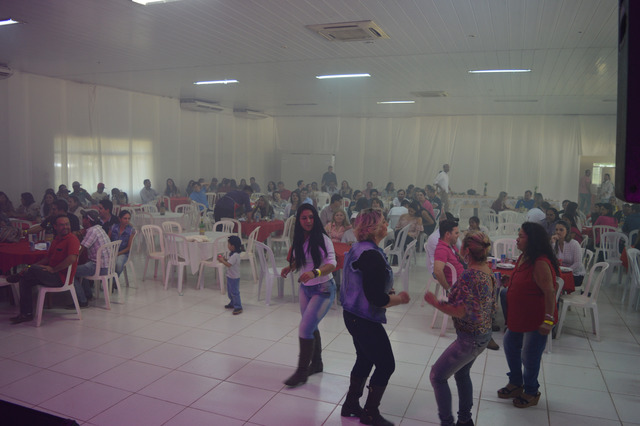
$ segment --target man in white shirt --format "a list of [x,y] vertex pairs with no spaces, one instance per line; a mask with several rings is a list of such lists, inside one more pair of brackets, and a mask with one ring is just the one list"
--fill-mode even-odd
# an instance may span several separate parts
[[400,207],[403,200],[405,199],[406,193],[404,189],[399,189],[397,192],[397,196],[394,198],[393,203],[394,207]]
[[149,179],[145,179],[143,183],[144,186],[140,192],[140,196],[142,201],[142,204],[146,204],[154,202],[158,198],[159,194],[151,187],[151,183]]
[[608,173],[604,175],[604,179],[600,188],[599,193],[599,197],[602,203],[608,203],[610,198],[610,197],[614,195],[614,186],[612,182],[609,174]]
[[434,184],[438,190],[443,206],[444,212],[449,211],[449,199],[448,195],[451,190],[449,184],[449,178],[448,173],[450,169],[448,164],[443,164],[443,170],[439,172],[435,180]]
[[94,200],[96,204],[100,201],[103,200],[108,200],[109,198],[109,194],[104,191],[105,187],[104,183],[99,183],[97,186],[97,191],[92,194],[91,197]]

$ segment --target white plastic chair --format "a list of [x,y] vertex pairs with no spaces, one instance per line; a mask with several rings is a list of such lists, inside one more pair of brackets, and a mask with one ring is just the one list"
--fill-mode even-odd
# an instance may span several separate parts
[[[444,336],[446,333],[447,324],[449,315],[445,314],[439,310],[434,308],[434,314],[432,319],[431,328],[434,328],[438,315],[441,314],[442,316],[442,321],[441,325],[440,336]],[[436,286],[435,294],[438,299],[442,301],[447,301],[448,297],[444,288],[436,281],[437,285]],[[445,268],[449,268],[451,275],[451,288],[457,281],[457,273],[454,266],[447,262],[445,264]]]
[[[556,300],[556,306],[558,305],[559,299],[562,293],[564,285],[564,280],[560,277],[556,277],[557,288],[555,302]],[[551,353],[552,349],[552,339],[553,341],[552,333],[549,333],[547,341],[547,345],[546,350],[547,353]]]
[[284,246],[285,250],[287,253],[292,244],[292,240],[296,217],[292,216],[285,221],[284,226],[283,232],[281,236],[273,237],[268,238],[272,248],[272,250],[276,243],[280,245]]
[[[114,279],[118,290],[118,294],[122,294],[118,277],[115,271],[117,257],[121,241],[117,240],[100,246],[96,258],[96,267],[94,275],[83,278],[94,282],[97,281],[101,281],[107,310],[111,310],[110,297],[110,280]],[[108,261],[107,265],[102,265],[103,252],[107,252]],[[102,268],[106,268],[107,272],[103,275],[99,273]],[[96,293],[96,304],[99,297],[99,284]]]
[[147,256],[146,258],[142,281],[145,280],[149,260],[153,259],[155,262],[154,279],[157,278],[158,262],[161,262],[161,271],[163,275],[163,282],[166,277],[165,274],[165,249],[163,229],[156,225],[143,225],[141,231],[144,237],[147,249]]
[[516,257],[521,253],[517,248],[517,244],[516,240],[512,239],[504,239],[498,239],[493,243],[492,252],[493,257],[500,259],[502,254],[506,254],[505,255],[507,259],[511,259]]
[[142,208],[143,212],[150,213],[157,213],[158,211],[157,206],[155,205],[150,204],[146,204],[142,206]]
[[627,249],[631,248],[636,242],[638,237],[639,229],[636,229],[629,232],[628,239]]
[[518,212],[506,210],[498,213],[499,221],[499,223],[513,223],[518,224],[518,228],[522,222],[521,220],[522,216]]
[[207,267],[215,268],[217,272],[217,277],[219,284],[221,293],[224,294],[226,286],[225,277],[225,265],[217,260],[217,255],[226,253],[228,250],[228,236],[222,236],[215,239],[213,245],[213,252],[211,253],[211,257],[200,261],[197,288],[201,290],[204,286],[204,268]]
[[[278,289],[279,297],[283,297],[284,280],[281,276],[282,267],[276,267],[273,251],[265,244],[257,241],[255,243],[255,251],[258,256],[261,268],[258,287],[258,300],[260,300],[260,295],[263,281],[265,284],[265,304],[270,305],[272,292],[274,281],[278,281]],[[295,301],[295,293],[294,274],[292,270],[287,277],[290,279],[292,290],[292,301]]]
[[600,254],[603,252],[602,245],[602,241],[601,234],[608,232],[617,232],[617,229],[613,227],[604,225],[597,226],[593,226],[592,233],[594,241],[595,253],[595,258],[597,262],[600,258]]
[[10,286],[12,291],[13,297],[16,304],[17,305],[19,305],[20,296],[19,293],[19,284],[18,282],[14,283],[10,283],[6,281],[6,276],[0,276],[0,287]]
[[585,269],[585,271],[590,271],[594,257],[594,252],[585,248],[581,248],[582,260],[583,265]]
[[181,224],[177,222],[173,221],[166,221],[162,223],[162,228],[164,232],[169,233],[175,233],[179,234],[183,232]]
[[562,295],[560,301],[562,308],[559,319],[556,339],[560,339],[563,324],[566,317],[567,311],[570,306],[578,308],[591,309],[592,328],[597,340],[600,340],[598,311],[597,304],[597,298],[607,270],[610,266],[605,262],[598,262],[592,268],[589,274],[588,280],[583,294],[576,294]]
[[164,283],[164,289],[167,291],[169,279],[172,275],[172,267],[176,266],[178,279],[178,291],[179,295],[183,295],[183,283],[184,269],[190,264],[189,255],[186,238],[184,236],[173,233],[165,233],[164,236],[167,262]]
[[45,298],[47,293],[57,293],[69,291],[73,300],[78,318],[78,321],[82,319],[81,312],[71,274],[73,265],[77,264],[77,260],[74,264],[69,265],[63,286],[59,287],[47,287],[38,285],[38,295],[36,313],[36,327],[39,327],[41,324]]
[[112,215],[116,216],[117,217],[120,213],[122,209],[120,205],[113,205],[112,210]]
[[410,228],[412,224],[408,224],[399,231],[397,237],[392,246],[385,249],[385,252],[390,260],[392,255],[398,256],[398,264],[404,255],[404,250],[407,237]]
[[331,197],[329,193],[325,192],[317,192],[316,195],[316,203],[318,211],[320,211],[329,201]]
[[215,206],[216,194],[215,192],[207,192],[206,194],[209,207],[209,209],[213,210],[214,206]]
[[224,219],[222,220],[214,223],[212,227],[212,230],[216,232],[222,232],[230,234],[233,234],[233,230],[235,225],[234,222]]
[[260,227],[256,227],[251,233],[248,238],[246,250],[240,253],[240,261],[249,260],[254,282],[254,283],[258,283],[258,278],[255,257],[255,242],[260,229]]
[[617,232],[606,232],[600,235],[600,246],[602,250],[605,262],[609,264],[611,268],[607,274],[607,278],[605,283],[609,283],[610,278],[613,274],[613,269],[618,267],[618,285],[621,281],[622,271],[622,264],[620,246],[622,245],[626,247],[628,244],[628,238],[625,234]]
[[393,273],[394,277],[394,283],[396,279],[401,279],[403,286],[403,291],[408,292],[409,290],[409,278],[410,260],[411,256],[415,253],[415,248],[418,240],[413,240],[408,244],[403,256],[398,266],[392,268]]
[[31,221],[19,219],[10,219],[11,225],[12,226],[21,230],[28,229],[34,224]]
[[510,222],[506,222],[504,223],[500,223],[498,226],[497,235],[517,235],[521,226],[520,224]]

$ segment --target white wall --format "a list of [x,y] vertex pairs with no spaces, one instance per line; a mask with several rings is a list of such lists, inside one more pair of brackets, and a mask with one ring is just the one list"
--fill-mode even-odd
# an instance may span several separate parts
[[[403,118],[282,117],[259,120],[238,119],[230,115],[197,113],[181,110],[176,100],[16,72],[10,79],[0,81],[0,144],[3,155],[0,170],[0,190],[5,191],[17,206],[20,192],[31,191],[38,201],[46,188],[78,180],[91,192],[101,180],[109,188],[119,186],[136,197],[144,178],[149,177],[157,190],[162,190],[166,177],[173,177],[182,189],[189,179],[219,177],[248,178],[253,175],[265,187],[268,180],[278,180],[281,174],[279,158],[282,152],[336,154],[335,171],[339,180],[347,179],[354,188],[360,188],[369,179],[381,190],[388,181],[394,181],[397,187],[405,187],[411,183],[421,185],[432,182],[443,163],[451,164],[451,188],[458,192],[472,188],[481,192],[486,181],[490,196],[506,189],[512,196],[536,187],[547,197],[554,199],[577,198],[580,156],[613,156],[615,148],[615,116],[458,116]],[[325,169],[316,171],[319,180]],[[285,182],[290,189],[295,182]]]

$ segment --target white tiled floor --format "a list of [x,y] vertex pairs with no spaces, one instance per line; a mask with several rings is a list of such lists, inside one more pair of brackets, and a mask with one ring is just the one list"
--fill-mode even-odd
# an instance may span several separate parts
[[[165,292],[158,280],[139,281],[114,298],[111,312],[97,306],[83,310],[83,321],[77,321],[73,312],[60,309],[46,311],[40,329],[33,323],[10,326],[8,318],[15,315],[15,307],[0,304],[0,398],[66,417],[88,425],[357,425],[357,419],[342,419],[339,414],[354,356],[351,340],[344,327],[340,308],[333,308],[321,324],[325,372],[311,377],[306,385],[291,390],[281,384],[293,371],[297,360],[298,305],[292,302],[286,287],[284,299],[273,298],[271,307],[257,301],[257,289],[245,264],[241,284],[244,313],[236,317],[222,307],[229,301],[213,284],[213,272],[207,271],[207,289],[195,290],[196,277],[189,276],[183,297],[173,288]],[[602,341],[597,342],[589,336],[590,319],[572,311],[560,339],[553,342],[553,353],[544,355],[540,377],[542,397],[538,406],[522,410],[496,397],[496,390],[506,384],[506,362],[502,351],[482,353],[471,370],[474,384],[474,420],[477,425],[595,425],[599,426],[640,424],[640,312],[627,312],[620,303],[621,290],[608,286],[600,296]],[[387,418],[401,425],[413,426],[438,424],[435,399],[428,377],[431,365],[454,338],[451,327],[445,337],[438,337],[439,329],[430,329],[433,308],[420,305],[425,286],[424,256],[418,254],[418,263],[411,272],[411,304],[388,309],[388,326],[397,365],[380,408]],[[142,271],[142,257],[135,258],[138,274]],[[493,335],[501,345],[502,332]],[[451,379],[454,402],[457,389]]]

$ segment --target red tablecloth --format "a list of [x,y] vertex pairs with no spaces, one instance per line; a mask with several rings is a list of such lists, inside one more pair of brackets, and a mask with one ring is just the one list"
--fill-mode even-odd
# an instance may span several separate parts
[[341,243],[335,242],[333,243],[337,262],[336,270],[341,270],[343,267],[345,255],[350,249],[351,245],[347,243]]
[[36,262],[47,256],[47,251],[32,251],[30,250],[28,241],[24,240],[17,243],[0,243],[0,270],[7,272],[14,267],[23,264],[31,264]]
[[248,237],[254,229],[259,226],[260,230],[258,233],[257,240],[261,242],[265,242],[270,235],[274,232],[282,233],[284,229],[284,222],[280,220],[274,220],[272,221],[246,222],[241,222],[241,231],[244,236]]
[[[564,281],[563,292],[570,293],[575,292],[575,283],[574,278],[572,272],[564,272],[560,271],[560,276]],[[502,274],[510,277],[515,269],[504,269],[498,268],[492,269],[494,273],[498,272]]]

